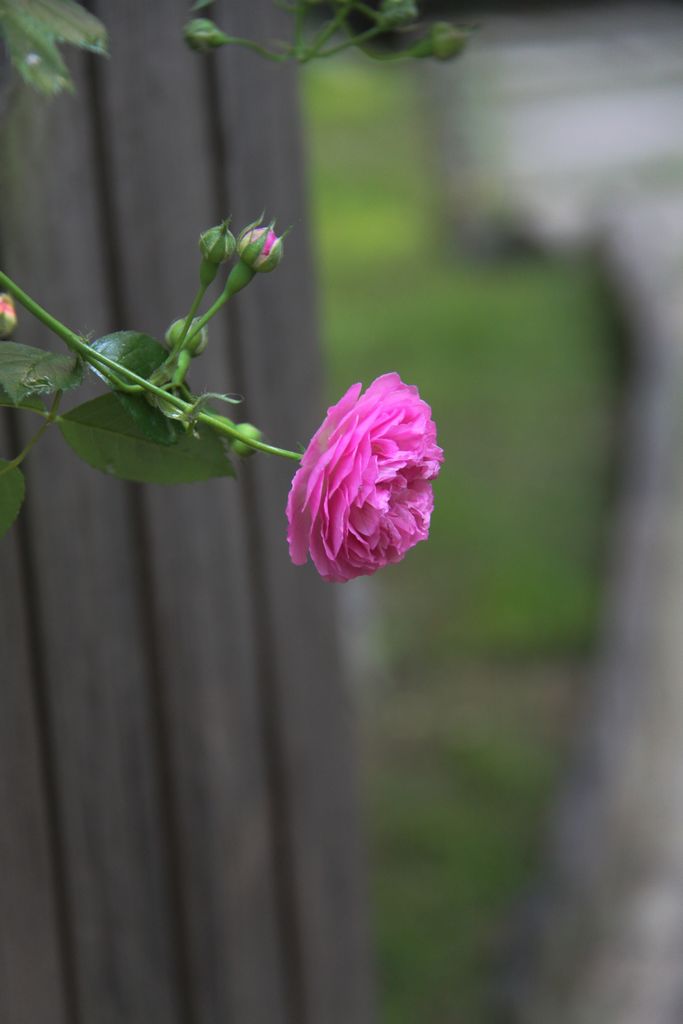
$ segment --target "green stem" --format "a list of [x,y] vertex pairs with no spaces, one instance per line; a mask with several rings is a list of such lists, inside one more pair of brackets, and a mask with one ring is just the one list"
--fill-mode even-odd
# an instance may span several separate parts
[[208,288],[208,285],[200,284],[199,288],[195,296],[185,321],[181,335],[177,343],[173,346],[175,350],[179,350],[182,346],[187,336],[188,332],[202,300]]
[[191,341],[202,329],[220,310],[227,302],[231,296],[227,286],[207,311],[197,322],[188,335],[186,341]]
[[51,424],[57,417],[63,391],[57,391],[44,422],[38,430],[31,438],[26,445],[18,455],[0,469],[0,478],[14,468],[18,467],[23,461],[32,449],[40,440]]
[[220,45],[236,45],[253,51],[266,58],[276,62],[282,62],[288,59],[289,53],[278,54],[268,50],[257,43],[251,40],[244,38],[230,36],[223,33],[223,38]]
[[353,37],[338,45],[316,55],[322,58],[331,56],[353,46],[359,46],[380,34],[384,31],[384,26],[378,24],[362,33],[357,36]]
[[[92,351],[88,345],[77,339],[80,353],[88,362],[92,355],[103,365],[119,374],[125,375],[129,380],[138,385],[143,389],[170,404],[183,413],[192,413],[194,403],[183,400],[143,378],[119,364],[110,359]],[[266,444],[247,437],[233,427],[229,427],[226,422],[208,413],[200,412],[195,418],[234,439],[241,440],[253,448],[268,454],[273,454],[300,462],[302,456],[298,453]]]
[[295,19],[294,46],[294,52],[298,60],[301,60],[303,50],[304,36],[303,34],[305,18],[305,9],[303,3],[300,2],[296,8]]
[[383,61],[394,61],[410,59],[414,58],[414,54],[409,49],[393,52],[380,52],[375,49],[367,48],[361,45],[358,48],[367,56],[378,62]]
[[72,341],[77,335],[49,313],[18,286],[4,273],[0,270],[0,285],[22,304],[24,308],[40,321],[49,329],[59,337],[70,347]]
[[320,49],[334,34],[337,30],[344,22],[354,5],[354,0],[349,0],[337,13],[313,41],[309,49],[300,59],[302,63],[310,60],[319,54]]
[[383,20],[383,16],[380,12],[361,2],[356,2],[354,8],[379,24]]
[[[0,285],[8,292],[35,317],[64,341],[70,349],[81,355],[87,362],[101,366],[114,373],[117,378],[122,378],[170,404],[183,413],[190,413],[193,408],[193,404],[171,394],[120,364],[95,351],[79,336],[51,315],[17,285],[4,273],[0,271]],[[297,461],[301,461],[301,454],[269,445],[244,435],[220,419],[202,412],[197,415],[198,420],[234,439],[240,440],[256,450]],[[214,305],[223,304],[230,296],[224,292]]]

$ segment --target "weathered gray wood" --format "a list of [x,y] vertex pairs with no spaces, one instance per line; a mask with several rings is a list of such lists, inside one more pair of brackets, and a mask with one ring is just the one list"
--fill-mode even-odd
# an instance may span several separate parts
[[[286,1019],[283,970],[272,863],[270,809],[264,769],[264,742],[258,700],[248,557],[240,483],[223,481],[187,488],[145,490],[142,509],[150,570],[161,701],[173,774],[174,810],[180,841],[178,869],[182,874],[183,911],[188,929],[188,972],[193,1010],[201,1022],[231,1020],[275,1024]],[[229,214],[217,194],[204,59],[186,49],[179,28],[188,11],[183,0],[142,10],[136,0],[102,6],[118,59],[96,69],[102,81],[101,115],[103,123],[119,127],[106,135],[106,162],[110,169],[117,267],[120,283],[120,317],[159,336],[173,318],[186,312],[197,282],[198,232]],[[236,388],[227,357],[226,320],[211,325],[212,343],[191,378],[228,391]],[[140,95],[155,96],[155,111],[140,104]]]
[[[260,665],[263,699],[272,717],[271,769],[280,855],[280,879],[291,948],[296,1020],[308,1024],[361,1024],[370,1018],[372,1002],[352,751],[350,699],[344,688],[333,621],[334,588],[323,585],[310,566],[304,570],[292,567],[286,554],[284,509],[292,467],[255,460],[249,464],[250,546],[255,588],[253,598],[269,641],[263,640]],[[296,87],[294,70],[251,60],[247,54],[234,52],[228,60],[216,59],[216,117],[229,157],[224,181],[238,223],[257,215],[265,204],[282,228],[293,224],[285,259],[276,272],[251,287],[233,313],[241,341],[239,361],[250,418],[264,427],[268,435],[291,447],[306,443],[322,418],[320,365],[313,323],[310,318],[315,278],[306,229],[299,123],[293,98]],[[269,3],[225,4],[218,6],[227,31],[264,40],[282,38],[292,29],[288,17]],[[248,97],[259,95],[258,107],[247,108]]]
[[[0,750],[2,754],[0,789],[0,1020],[18,1024],[31,1024],[35,1021],[51,1020],[58,1024],[67,1024],[69,1013],[60,937],[57,888],[59,881],[54,862],[54,837],[50,833],[40,721],[36,700],[38,666],[31,648],[33,636],[22,568],[22,555],[19,530],[15,527],[0,547],[0,576],[3,593],[11,597],[2,603],[0,618],[0,649],[3,665],[0,687]],[[0,423],[0,450],[4,455],[12,453],[12,439],[7,429],[8,416],[2,415]]]
[[520,1019],[531,1024],[642,1024],[678,1024],[683,1006],[683,827],[683,777],[682,773],[683,713],[681,626],[680,612],[683,593],[683,502],[681,390],[683,375],[683,320],[678,296],[683,232],[683,204],[678,200],[642,200],[616,216],[604,243],[607,264],[633,343],[623,436],[623,470],[607,581],[606,610],[593,691],[580,732],[573,769],[560,808],[550,853],[546,895],[535,931],[537,943],[529,987],[520,1000]]
[[[0,591],[0,618],[20,587],[29,587],[45,680],[45,734],[41,756],[55,785],[50,808],[60,849],[64,916],[59,933],[64,982],[73,964],[77,1006],[69,1009],[68,1024],[364,1024],[369,1014],[366,941],[347,702],[340,682],[329,586],[289,564],[284,536],[284,504],[293,466],[264,458],[240,469],[241,480],[168,490],[127,486],[80,466],[54,434],[31,457],[25,530],[37,574]],[[3,122],[2,240],[7,270],[71,326],[92,333],[133,326],[158,335],[189,303],[194,283],[197,232],[232,211],[237,225],[257,215],[264,204],[297,227],[278,275],[257,280],[212,331],[212,345],[192,378],[249,394],[245,416],[261,422],[272,439],[293,445],[309,438],[321,413],[310,262],[305,239],[293,76],[228,51],[209,62],[185,49],[179,36],[187,5],[178,0],[152,5],[100,2],[97,9],[112,33],[112,61],[77,65],[79,93],[49,105],[23,93]],[[244,34],[279,33],[270,0],[215,11],[219,21],[237,17]],[[51,341],[24,316],[19,340]],[[21,751],[0,749],[0,767],[22,768]],[[18,1011],[6,1024],[25,1024]]]
[[[0,576],[3,592],[9,595],[0,618],[0,651],[4,663],[0,685],[0,749],[4,754],[0,776],[0,920],[4,925],[0,931],[0,1019],[22,1023],[50,1017],[58,1024],[65,1023],[69,1015],[68,967],[59,941],[64,922],[60,914],[61,877],[55,861],[56,842],[54,818],[50,820],[44,740],[44,719],[40,686],[41,664],[33,648],[35,637],[26,587],[27,551],[16,525],[0,548]],[[0,451],[6,456],[13,454],[17,442],[16,429],[8,411],[0,411]],[[0,116],[4,113],[10,92],[9,62],[0,58]]]
[[[169,881],[153,711],[149,686],[149,652],[141,589],[137,537],[128,488],[82,467],[53,433],[40,445],[27,465],[28,495],[24,518],[36,570],[32,598],[45,674],[45,697],[53,762],[47,768],[54,778],[65,869],[65,885],[74,948],[67,951],[77,966],[78,1020],[108,1024],[172,1024],[180,1019],[173,941],[174,926],[168,898]],[[2,248],[8,270],[54,312],[76,328],[100,332],[111,325],[109,286],[87,87],[79,75],[79,98],[63,97],[49,105],[24,91],[8,112],[2,138],[11,158],[2,165],[2,197],[9,214],[3,220]],[[24,316],[18,339],[48,343],[46,333]],[[12,597],[3,588],[2,603]]]

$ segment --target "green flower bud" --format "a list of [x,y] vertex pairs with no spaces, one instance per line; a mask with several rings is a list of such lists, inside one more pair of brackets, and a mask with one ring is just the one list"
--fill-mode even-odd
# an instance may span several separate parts
[[255,272],[269,272],[275,269],[281,261],[283,254],[283,238],[277,236],[273,229],[274,222],[266,227],[259,226],[259,222],[254,222],[241,232],[237,240],[237,251],[242,261]]
[[[202,354],[206,348],[209,341],[208,326],[204,325],[198,333],[188,342],[186,342],[184,347],[189,351],[192,357],[196,357]],[[198,318],[193,319],[193,327],[197,323]]]
[[432,28],[432,38],[435,57],[440,60],[447,60],[459,55],[464,49],[468,41],[468,33],[464,30],[447,22],[436,22]]
[[220,265],[230,259],[236,250],[236,239],[228,227],[228,222],[224,221],[221,225],[209,229],[200,235],[199,246],[203,260],[216,265]]
[[5,293],[0,293],[0,340],[9,339],[13,333],[17,323],[17,317],[13,300],[9,294]]
[[169,348],[173,349],[179,344],[185,325],[185,319],[181,318],[176,320],[170,325],[165,334],[165,340]]
[[[190,343],[184,343],[182,348],[186,348],[192,356],[198,356],[204,351],[208,343],[208,328],[205,324]],[[178,346],[183,335],[186,320],[182,318],[173,322],[168,329],[165,335],[165,339],[167,343],[172,350]],[[192,323],[187,333],[188,336],[198,323],[200,318],[193,318]]]
[[410,23],[416,20],[419,14],[417,4],[412,0],[382,0],[380,11],[384,24],[389,28]]
[[219,47],[228,42],[228,38],[211,19],[198,18],[190,21],[184,26],[183,33],[186,42],[191,48],[200,52],[207,52],[213,48]]
[[[262,432],[256,427],[249,423],[241,423],[235,425],[235,429],[239,430],[242,434],[254,440],[260,440],[262,436]],[[238,439],[232,439],[231,444],[232,450],[238,455],[242,457],[247,457],[255,454],[255,449]]]
[[431,57],[444,61],[457,56],[463,51],[468,41],[469,36],[466,31],[447,22],[436,22],[431,27],[427,35],[420,40],[408,51],[412,56],[420,58]]

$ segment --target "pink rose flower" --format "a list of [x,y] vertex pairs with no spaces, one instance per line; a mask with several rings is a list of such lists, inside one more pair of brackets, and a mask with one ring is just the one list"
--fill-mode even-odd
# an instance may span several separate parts
[[309,554],[322,578],[339,583],[373,573],[389,563],[399,562],[416,543],[427,538],[433,506],[432,480],[437,476],[444,454],[436,443],[436,430],[429,405],[420,399],[417,387],[404,384],[396,372],[378,377],[362,395],[362,384],[354,384],[329,412],[308,447],[292,483],[287,503],[288,537],[291,561],[300,566]]

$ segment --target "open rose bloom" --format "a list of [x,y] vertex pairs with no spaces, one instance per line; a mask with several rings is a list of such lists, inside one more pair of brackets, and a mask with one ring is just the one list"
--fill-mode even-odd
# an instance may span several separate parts
[[436,443],[436,430],[429,405],[420,399],[417,387],[404,384],[397,373],[389,373],[377,378],[362,395],[362,384],[354,384],[329,412],[307,448],[291,486],[287,505],[288,539],[292,562],[303,565],[309,553],[322,578],[339,583],[370,574],[388,564],[400,561],[411,547],[428,536],[433,500],[431,481],[437,476],[444,454]]

